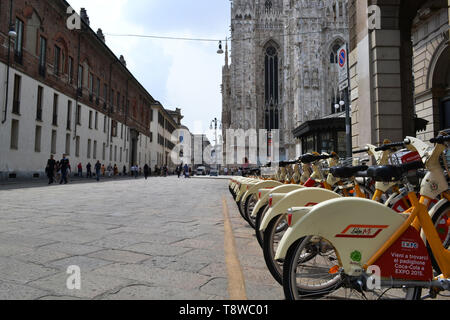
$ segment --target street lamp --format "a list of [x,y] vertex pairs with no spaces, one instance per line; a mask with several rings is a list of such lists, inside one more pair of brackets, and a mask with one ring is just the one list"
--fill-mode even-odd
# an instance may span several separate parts
[[219,48],[217,52],[217,54],[223,54],[224,52],[222,48],[222,41],[219,41]]

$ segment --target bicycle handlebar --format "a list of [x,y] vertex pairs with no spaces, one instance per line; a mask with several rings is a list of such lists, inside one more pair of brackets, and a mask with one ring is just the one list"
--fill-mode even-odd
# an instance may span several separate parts
[[369,149],[367,146],[366,148],[358,150],[353,151],[353,154],[356,154],[365,153],[369,151]]
[[436,144],[443,144],[445,142],[450,141],[450,136],[438,136],[438,137],[431,139],[430,142]]
[[311,154],[308,154],[301,156],[299,159],[300,162],[304,164],[308,164],[319,160],[325,160],[330,158],[333,156],[327,155],[318,155],[318,156]]
[[375,148],[375,151],[385,151],[390,150],[394,148],[400,147],[404,147],[405,145],[405,141],[401,142],[394,143],[386,144],[385,144],[379,147]]

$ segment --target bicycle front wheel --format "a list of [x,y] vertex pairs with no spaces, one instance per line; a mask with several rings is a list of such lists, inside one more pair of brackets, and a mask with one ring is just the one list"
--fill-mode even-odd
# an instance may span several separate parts
[[337,290],[341,287],[343,281],[339,273],[330,273],[330,270],[337,265],[338,261],[337,255],[334,249],[330,243],[324,239],[319,237],[306,237],[298,240],[289,248],[283,266],[283,289],[287,300],[314,299],[322,297]]

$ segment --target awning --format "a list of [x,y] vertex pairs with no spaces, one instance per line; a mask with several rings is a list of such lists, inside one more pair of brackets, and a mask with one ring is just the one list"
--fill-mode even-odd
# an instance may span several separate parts
[[325,118],[306,122],[297,128],[293,130],[294,137],[298,139],[302,138],[309,135],[316,133],[324,132],[345,131],[346,119],[341,117],[336,117],[332,118]]

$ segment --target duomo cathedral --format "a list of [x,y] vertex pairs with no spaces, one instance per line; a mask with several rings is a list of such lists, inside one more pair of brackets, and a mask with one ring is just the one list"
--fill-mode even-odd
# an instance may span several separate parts
[[348,101],[348,89],[339,90],[337,50],[349,42],[349,34],[347,0],[231,0],[231,38],[226,45],[226,53],[222,87],[223,103],[222,123],[224,132],[228,129],[257,129],[280,129],[280,160],[291,159],[315,148],[323,149],[318,151],[336,151],[345,152],[345,132],[321,132],[307,136],[308,128],[303,128],[302,135],[295,136],[296,129],[309,122],[324,119],[334,119],[341,122],[344,109],[335,107],[341,101]]

